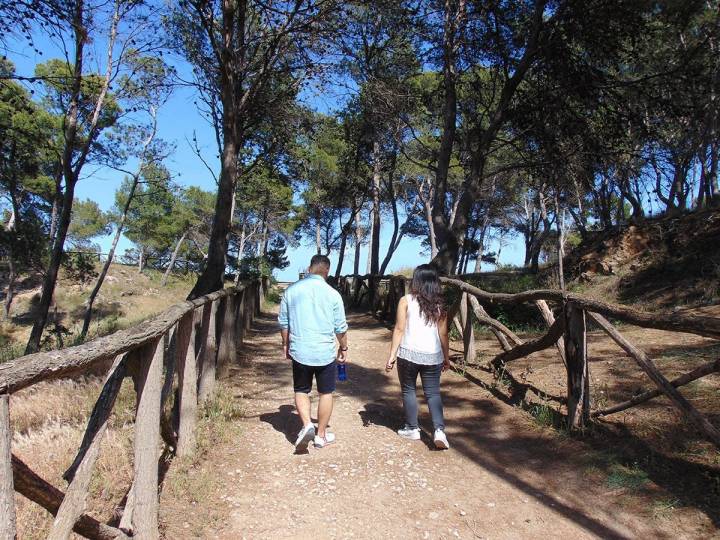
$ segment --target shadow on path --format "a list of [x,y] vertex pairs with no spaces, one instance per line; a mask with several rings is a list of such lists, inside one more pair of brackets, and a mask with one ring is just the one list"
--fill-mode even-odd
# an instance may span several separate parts
[[[618,444],[617,440],[588,440],[562,439],[530,427],[527,418],[514,408],[479,391],[478,386],[500,398],[488,385],[468,374],[448,373],[443,376],[442,394],[452,450],[465,456],[475,465],[594,535],[604,538],[629,538],[627,534],[612,525],[613,515],[620,510],[617,500],[608,495],[607,486],[587,476],[589,450],[609,450],[608,446]],[[362,408],[357,410],[363,427],[380,426],[394,432],[403,422],[402,405],[395,373],[389,378],[383,368],[391,336],[384,325],[367,315],[352,313],[349,318],[352,353],[348,367],[348,382],[338,384],[338,394],[354,398]],[[243,361],[234,368],[241,372],[251,366],[261,371],[262,376],[279,381],[272,389],[288,388],[289,370],[278,354],[278,361],[253,363],[253,356],[267,356],[267,340],[255,340],[244,347]],[[282,404],[276,411],[259,414],[258,418],[283,434],[292,445],[301,426],[292,404]],[[683,496],[683,501],[701,510],[717,525],[720,507],[710,508],[706,502],[684,497],[682,488],[665,477],[651,475],[652,480],[674,495]],[[256,320],[252,333],[269,336],[278,332],[273,314],[265,314]],[[666,537],[668,532],[657,523],[639,516],[633,516],[634,521],[627,526],[641,525],[644,533],[651,531],[658,537]],[[425,431],[424,444],[435,450],[428,433],[432,433],[423,398],[421,424]],[[688,469],[690,476],[683,482],[708,483],[707,471],[698,468]],[[657,457],[660,467],[669,466],[668,460]],[[594,516],[603,515],[611,524],[605,523]]]

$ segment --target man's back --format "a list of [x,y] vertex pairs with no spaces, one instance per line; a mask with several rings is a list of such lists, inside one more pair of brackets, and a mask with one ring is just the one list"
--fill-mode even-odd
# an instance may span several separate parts
[[287,288],[282,300],[278,320],[281,327],[289,329],[290,356],[298,362],[308,365],[325,365],[335,360],[335,335],[347,331],[347,326],[342,299],[339,293],[328,285],[321,276],[312,274]]

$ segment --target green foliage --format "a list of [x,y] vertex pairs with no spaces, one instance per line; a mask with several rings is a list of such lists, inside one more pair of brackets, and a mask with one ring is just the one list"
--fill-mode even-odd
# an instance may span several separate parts
[[97,277],[98,273],[96,269],[96,264],[98,260],[97,255],[92,253],[76,252],[65,253],[62,259],[62,264],[69,279],[82,283],[86,283]]
[[88,199],[86,200],[74,200],[72,211],[72,218],[68,232],[69,238],[76,248],[87,248],[90,240],[98,236],[110,234],[111,230],[110,221],[111,217],[100,209],[99,205],[94,201]]

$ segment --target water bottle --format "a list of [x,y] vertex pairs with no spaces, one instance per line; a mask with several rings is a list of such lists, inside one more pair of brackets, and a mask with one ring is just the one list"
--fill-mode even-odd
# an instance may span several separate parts
[[346,364],[344,363],[338,363],[337,366],[338,375],[337,378],[338,381],[346,381],[347,379]]

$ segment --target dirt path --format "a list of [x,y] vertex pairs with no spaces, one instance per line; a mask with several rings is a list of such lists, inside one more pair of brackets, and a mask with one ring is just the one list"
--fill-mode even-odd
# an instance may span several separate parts
[[233,388],[244,410],[239,439],[210,450],[202,467],[212,487],[199,503],[184,508],[177,500],[163,507],[163,532],[166,538],[509,538],[708,538],[708,525],[681,514],[667,520],[637,510],[637,500],[595,479],[583,444],[537,427],[526,413],[505,404],[464,377],[452,372],[444,376],[443,387],[447,432],[452,449],[437,452],[429,441],[430,419],[423,402],[420,417],[425,433],[422,441],[405,441],[393,432],[402,423],[401,400],[395,372],[387,376],[382,368],[389,346],[390,331],[366,315],[349,316],[351,356],[347,383],[339,383],[331,425],[338,438],[334,446],[295,456],[292,443],[300,426],[292,406],[291,371],[279,356],[279,339],[272,314],[261,317],[246,347],[246,358],[233,377]]

